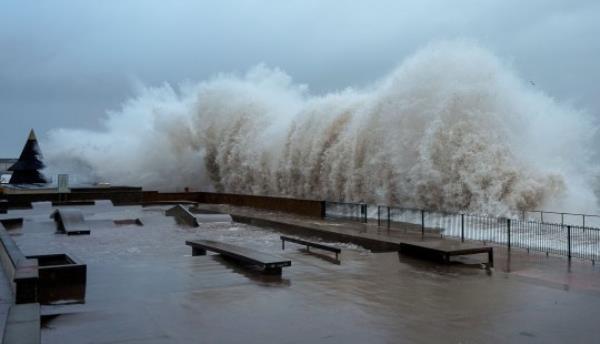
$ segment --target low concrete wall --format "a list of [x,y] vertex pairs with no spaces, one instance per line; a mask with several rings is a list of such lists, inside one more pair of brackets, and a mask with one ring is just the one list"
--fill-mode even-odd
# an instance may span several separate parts
[[38,267],[37,260],[33,259],[27,259],[22,253],[10,235],[0,223],[0,261],[7,277],[11,283],[15,303],[17,304],[37,302],[38,292]]
[[190,201],[207,204],[227,204],[237,206],[249,207],[290,213],[306,216],[317,217],[322,217],[324,214],[324,202],[320,201],[279,197],[233,194],[201,192],[165,193],[151,192],[144,192],[144,202],[186,201]]
[[197,192],[163,193],[155,191],[112,191],[108,189],[104,191],[95,190],[91,192],[76,192],[65,194],[36,194],[4,195],[8,203],[8,208],[26,208],[31,207],[31,202],[50,201],[54,204],[68,204],[74,202],[80,202],[98,199],[104,199],[111,200],[115,205],[136,204],[142,204],[183,201],[211,204],[228,204],[238,206],[250,207],[313,217],[322,217],[324,213],[324,201],[306,200],[278,197],[247,195],[219,193]]
[[268,210],[278,211],[313,217],[322,217],[324,214],[324,202],[320,201],[296,199],[290,198],[233,194],[211,193],[199,193],[197,202],[211,204],[228,204],[237,206],[250,207]]
[[33,259],[27,259],[21,252],[1,223],[0,226],[0,261],[6,276],[10,283],[13,296],[13,304],[9,306],[6,321],[2,323],[0,330],[2,337],[1,342],[5,344],[39,344],[41,340],[40,313],[40,306],[37,302],[38,292],[38,269],[37,260]]
[[42,202],[46,201],[55,204],[61,204],[65,203],[70,204],[82,204],[82,202],[101,199],[110,200],[115,204],[139,203],[143,202],[143,198],[144,192],[138,191],[101,191],[59,194],[55,193],[37,194],[7,194],[2,196],[8,201],[8,208],[31,208],[31,202]]

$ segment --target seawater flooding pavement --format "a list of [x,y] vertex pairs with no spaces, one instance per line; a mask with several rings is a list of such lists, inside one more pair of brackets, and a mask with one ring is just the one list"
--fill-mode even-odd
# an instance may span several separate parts
[[[332,245],[342,248],[341,265],[334,264],[320,256],[304,252],[302,246],[288,243],[282,252],[278,231],[244,224],[206,224],[193,228],[177,225],[173,218],[163,216],[167,207],[121,207],[95,212],[93,207],[80,206],[92,228],[89,236],[69,236],[56,234],[53,221],[37,213],[28,218],[27,211],[20,211],[25,220],[13,238],[26,255],[68,252],[88,265],[86,304],[44,306],[42,313],[56,315],[45,317],[41,340],[46,343],[330,343],[436,343],[488,343],[529,342],[534,343],[595,342],[600,334],[596,322],[600,313],[600,271],[588,262],[575,261],[569,265],[564,257],[552,257],[515,250],[509,255],[502,248],[496,248],[496,269],[483,269],[477,256],[461,259],[461,263],[446,265],[402,256],[395,252],[373,253],[357,245],[328,241]],[[185,241],[195,239],[220,240],[292,259],[292,267],[284,268],[282,277],[261,275],[213,254],[193,257]],[[282,221],[286,220],[312,226],[327,226],[377,232],[373,227],[318,220],[233,207],[217,207],[235,213]],[[115,226],[112,219],[141,218],[145,226]],[[399,239],[404,233],[389,233]]]

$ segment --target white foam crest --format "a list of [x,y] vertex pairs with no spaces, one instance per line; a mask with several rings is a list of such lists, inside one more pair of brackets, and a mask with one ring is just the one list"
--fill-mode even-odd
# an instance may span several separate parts
[[121,110],[109,113],[102,132],[60,129],[52,132],[45,152],[52,170],[76,174],[80,179],[137,185],[164,190],[190,188],[198,190],[290,196],[304,198],[372,202],[450,210],[466,210],[502,214],[514,209],[530,209],[546,207],[568,211],[596,212],[598,205],[591,186],[599,167],[590,161],[592,139],[597,126],[587,114],[560,104],[517,77],[514,71],[485,49],[461,40],[429,45],[406,60],[387,76],[364,89],[351,89],[318,96],[309,95],[306,86],[295,84],[283,71],[259,65],[241,77],[225,74],[197,84],[187,84],[175,90],[169,85],[143,89],[140,95],[124,104]]

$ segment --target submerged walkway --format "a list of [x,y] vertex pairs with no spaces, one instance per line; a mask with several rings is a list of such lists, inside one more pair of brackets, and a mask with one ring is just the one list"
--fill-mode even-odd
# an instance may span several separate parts
[[[399,224],[389,229],[385,226],[377,226],[377,220],[365,223],[333,219],[320,219],[312,217],[306,217],[285,213],[265,211],[259,209],[226,205],[215,205],[199,204],[197,208],[228,213],[232,215],[235,221],[278,230],[300,235],[320,237],[325,240],[351,242],[377,252],[398,251],[400,242],[404,241],[435,240],[440,240],[440,234],[427,227],[423,238],[420,225],[410,224]],[[567,290],[574,289],[590,292],[600,295],[600,265],[594,265],[588,260],[573,259],[570,263],[565,256],[555,256],[537,252],[529,252],[525,249],[513,248],[509,251],[505,246],[489,243],[485,243],[494,247],[494,271],[508,273],[512,277]],[[467,263],[476,263],[483,260],[469,257],[461,257],[455,259]],[[458,241],[452,238],[443,238],[443,240]]]

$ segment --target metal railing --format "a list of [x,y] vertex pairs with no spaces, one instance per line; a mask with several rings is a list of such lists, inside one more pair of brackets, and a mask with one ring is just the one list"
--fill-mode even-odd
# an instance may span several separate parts
[[[450,237],[462,240],[472,240],[505,245],[509,250],[514,247],[551,254],[566,256],[570,259],[574,257],[592,260],[593,263],[600,258],[600,228],[589,225],[591,221],[585,222],[585,220],[598,216],[592,215],[546,212],[537,212],[543,217],[546,213],[546,221],[549,214],[559,215],[560,223],[549,222],[523,215],[518,218],[497,217],[478,214],[444,212],[438,211],[382,206],[370,206],[364,203],[325,202],[325,218],[346,219],[366,223],[369,218],[377,221],[377,225],[389,229],[407,229],[411,224],[413,229],[420,229],[422,237],[427,232],[439,233],[440,237]],[[580,216],[583,225],[577,225],[567,219],[567,215]]]
[[536,210],[534,211],[530,211],[522,212],[522,220],[528,219],[544,223],[548,222],[551,223],[558,223],[566,225],[575,225],[585,227],[600,228],[600,215],[573,213]]
[[367,223],[367,204],[363,203],[351,203],[335,202],[325,201],[325,218],[346,219],[355,220],[360,222]]

